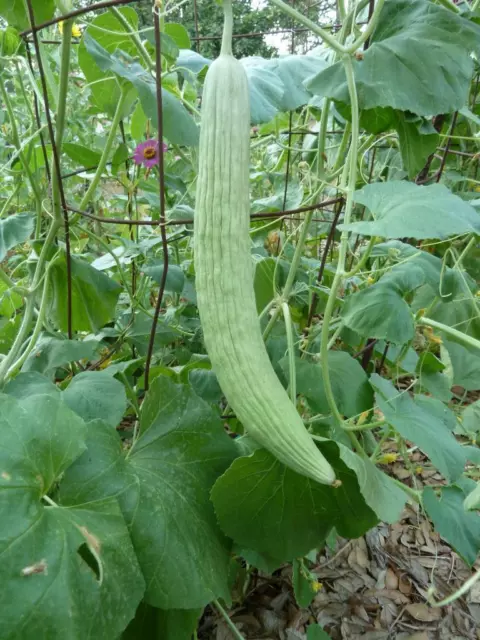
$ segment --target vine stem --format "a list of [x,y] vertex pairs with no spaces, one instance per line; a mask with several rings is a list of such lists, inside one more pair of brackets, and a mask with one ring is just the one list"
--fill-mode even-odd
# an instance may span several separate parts
[[44,281],[43,291],[37,318],[34,329],[29,341],[28,345],[16,362],[12,364],[6,374],[9,379],[17,370],[21,368],[28,356],[34,348],[38,340],[45,318],[48,303],[48,299],[50,280],[50,270],[54,263],[53,259],[47,268]]
[[289,372],[289,385],[290,397],[293,404],[296,404],[296,398],[297,394],[296,387],[296,369],[295,360],[294,341],[293,326],[289,307],[287,303],[283,301],[282,308],[285,322],[288,348]]
[[480,341],[470,336],[444,324],[427,317],[421,317],[417,320],[419,324],[429,326],[437,329],[457,340],[462,343],[466,346],[469,346],[480,350]]
[[290,265],[289,271],[286,282],[281,295],[278,300],[278,304],[275,309],[264,331],[263,336],[264,342],[267,339],[281,312],[283,303],[288,301],[295,278],[303,253],[303,249],[310,224],[314,212],[310,210],[305,217],[292,261]]
[[6,201],[3,206],[0,210],[0,219],[4,217],[8,211],[10,205],[14,199],[17,195],[20,189],[20,184],[17,184],[15,188],[12,192],[7,198]]
[[220,55],[232,55],[232,45],[233,23],[233,19],[232,0],[223,0],[224,24],[223,32],[222,37],[221,48]]
[[224,619],[229,628],[237,640],[245,640],[244,636],[240,632],[234,624],[230,618],[227,612],[223,607],[218,600],[213,600],[213,604],[220,613]]
[[444,599],[440,601],[435,601],[431,596],[429,599],[429,605],[435,608],[439,608],[450,604],[460,598],[472,588],[480,578],[480,570],[479,570],[474,574],[457,590]]
[[[70,65],[71,47],[71,43],[73,20],[67,20],[64,24],[62,39],[60,80],[58,98],[57,102],[58,106],[56,121],[56,128],[55,143],[59,155],[61,154],[64,131],[65,127],[68,81],[68,74]],[[62,200],[60,190],[61,175],[57,172],[55,159],[54,157],[52,171],[52,194],[54,215],[60,219],[62,211]],[[67,217],[67,212],[64,213]]]
[[384,5],[385,0],[378,0],[371,18],[366,28],[363,32],[351,45],[347,46],[340,44],[338,40],[327,31],[322,28],[295,9],[281,0],[271,0],[271,2],[284,12],[289,15],[309,29],[317,35],[335,51],[339,54],[346,54],[353,53],[358,49],[369,39],[378,23],[379,17]]
[[104,171],[110,154],[117,135],[117,130],[121,121],[124,107],[128,91],[129,90],[123,87],[121,94],[114,116],[109,134],[107,138],[103,152],[101,157],[94,177],[81,201],[78,208],[82,210],[87,206],[99,183],[103,172]]
[[[321,336],[320,361],[327,400],[333,415],[339,423],[343,425],[343,418],[335,402],[331,381],[328,360],[329,326],[336,300],[338,290],[345,275],[345,269],[348,241],[348,232],[343,230],[340,240],[338,263],[324,315]],[[344,216],[344,222],[345,226],[349,224],[353,209],[357,172],[357,155],[359,136],[359,114],[358,99],[354,75],[353,63],[350,56],[345,56],[343,60],[351,102],[352,122],[352,135],[348,158],[348,186],[346,190],[346,202]],[[346,171],[342,177],[342,186],[344,187],[347,176]]]
[[110,9],[117,19],[122,25],[127,32],[130,38],[139,52],[139,54],[147,66],[147,67],[151,72],[154,67],[152,60],[147,50],[143,44],[137,33],[129,22],[117,7],[113,6]]
[[39,257],[26,303],[22,322],[13,344],[7,356],[0,364],[0,385],[2,385],[6,377],[8,371],[15,360],[30,329],[33,317],[35,302],[35,297],[34,292],[42,277],[48,254],[51,246],[61,225],[61,220],[53,219]]
[[0,79],[0,93],[5,104],[6,110],[9,117],[10,123],[12,130],[12,140],[23,168],[27,176],[31,188],[37,203],[40,203],[40,209],[42,204],[42,197],[40,192],[38,189],[26,158],[25,157],[19,136],[16,122],[12,105],[3,79]]
[[[52,89],[57,116],[57,135],[55,134],[50,107],[51,100],[49,96],[47,81],[52,74],[49,65],[42,59],[42,49],[35,23],[33,0],[24,0],[28,13],[36,55],[43,97],[43,102],[52,150],[53,167],[52,188],[52,200],[54,207],[54,220],[58,222],[60,227],[63,214],[66,266],[67,276],[66,280],[67,296],[66,304],[67,310],[67,330],[68,338],[72,339],[72,287],[71,266],[70,233],[67,204],[61,176],[61,164],[60,157],[65,118],[69,68],[70,64],[72,21],[66,21],[62,42],[62,47],[60,77],[60,85],[58,92]],[[56,86],[54,81],[50,87]]]

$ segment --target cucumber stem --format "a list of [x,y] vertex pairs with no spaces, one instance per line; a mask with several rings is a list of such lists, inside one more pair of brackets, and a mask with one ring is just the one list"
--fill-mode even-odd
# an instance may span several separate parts
[[231,0],[223,0],[224,20],[224,26],[223,31],[221,48],[220,55],[233,55],[232,50],[233,17],[232,2]]

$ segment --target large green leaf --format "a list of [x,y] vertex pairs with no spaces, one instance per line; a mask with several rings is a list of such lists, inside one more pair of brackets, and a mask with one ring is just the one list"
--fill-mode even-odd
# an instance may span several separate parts
[[262,57],[254,57],[243,58],[242,63],[245,69],[249,83],[251,119],[252,124],[258,124],[271,121],[276,114],[280,109],[283,97],[284,89],[283,83],[276,73],[264,66],[265,61]]
[[43,375],[35,371],[25,373],[21,373],[7,383],[3,389],[4,393],[19,399],[27,398],[34,395],[47,395],[61,393],[60,389],[53,382]]
[[310,606],[317,592],[312,583],[313,579],[309,575],[305,575],[304,567],[301,560],[294,558],[292,567],[293,571],[292,579],[292,583],[294,591],[295,599],[299,607],[306,608]]
[[457,441],[452,432],[456,425],[456,419],[452,413],[441,401],[425,396],[417,396],[413,399],[407,392],[399,392],[392,383],[375,374],[371,376],[370,382],[376,390],[376,400],[388,423],[393,426],[400,435],[415,444],[428,455],[433,465],[438,468],[448,481],[454,481],[462,474],[466,461],[466,456],[461,445]]
[[390,181],[392,182],[370,184],[355,193],[355,201],[359,204],[366,206],[372,214],[373,221],[353,222],[339,225],[339,229],[352,231],[358,234],[391,238],[409,237],[417,239],[438,238],[442,239],[450,236],[471,233],[480,233],[480,216],[472,206],[455,195],[443,185],[437,184],[425,187],[402,181]]
[[474,435],[480,432],[480,400],[477,401],[467,406],[464,410],[462,416],[462,425],[458,428],[459,432]]
[[210,65],[212,61],[208,59],[196,52],[189,49],[181,49],[177,61],[177,65],[183,72],[183,69],[188,69],[192,74],[197,75]]
[[12,318],[12,316],[16,315],[16,311],[22,306],[23,300],[21,296],[10,287],[7,283],[2,280],[0,283],[0,316],[7,318]]
[[[283,86],[283,94],[277,102],[280,111],[285,111],[294,110],[308,103],[312,95],[305,87],[303,83],[305,78],[317,73],[322,70],[327,66],[327,62],[321,57],[313,55],[285,55],[278,58],[274,58],[267,60],[255,57],[255,66],[257,70],[266,69],[274,74],[280,81]],[[261,92],[261,86],[257,86],[257,91]],[[250,78],[255,81],[253,77]]]
[[98,348],[98,342],[94,340],[85,341],[75,340],[68,340],[46,335],[42,335],[36,344],[34,349],[26,360],[22,368],[22,372],[27,372],[34,371],[42,373],[53,372],[56,368],[71,362],[80,360],[93,358]]
[[17,334],[22,321],[22,315],[18,313],[13,319],[4,318],[0,317],[0,354],[7,354],[11,347]]
[[[72,323],[74,331],[90,331],[95,332],[112,320],[122,287],[106,275],[78,257],[71,256],[72,314]],[[67,331],[67,307],[66,303],[67,287],[67,273],[65,256],[63,253],[61,260],[57,260],[51,269],[51,304],[49,312],[52,321],[63,331]]]
[[[185,279],[184,273],[178,265],[169,265],[165,285],[165,292],[171,292],[180,294],[183,290]],[[158,285],[162,281],[164,269],[163,258],[150,262],[146,265],[142,267],[142,271],[155,281]]]
[[276,267],[277,263],[274,258],[265,258],[257,262],[255,267],[254,282],[254,287],[257,311],[259,314],[272,301],[276,293],[276,285],[278,281],[279,271]]
[[345,325],[362,336],[386,340],[395,344],[404,344],[414,337],[414,324],[412,312],[400,293],[393,288],[381,282],[349,296],[342,309],[342,318]]
[[[137,91],[145,114],[152,122],[156,128],[158,124],[157,99],[157,92],[155,79],[132,57],[124,50],[116,49],[112,54],[100,45],[95,34],[95,39],[87,32],[84,36],[83,41],[88,53],[103,72],[109,72],[122,79],[131,83]],[[198,128],[194,120],[179,100],[169,91],[162,87],[163,119],[163,135],[173,143],[184,145],[194,145],[198,143]]]
[[[461,294],[452,299],[451,301],[445,304],[440,301],[438,304],[434,304],[429,313],[429,317],[439,322],[451,327],[455,327],[456,329],[474,337],[480,340],[480,319],[478,315],[478,303],[465,295]],[[434,301],[432,296],[429,301],[431,303]],[[427,305],[421,305],[421,308],[426,308]]]
[[10,216],[4,219],[0,220],[0,262],[3,261],[8,251],[20,243],[28,239],[32,232],[34,227],[34,218],[29,213],[23,213]]
[[[121,318],[121,325],[126,329],[125,334],[125,339],[137,348],[139,355],[146,356],[151,334],[152,324],[152,318],[141,312],[137,312],[132,319],[131,314],[127,314]],[[155,341],[155,348],[159,348],[172,342],[182,334],[174,327],[168,325],[160,318],[156,326]]]
[[[371,408],[373,404],[373,393],[366,374],[358,361],[349,354],[343,351],[329,351],[328,356],[330,379],[335,400],[340,411],[345,417],[351,417]],[[297,392],[305,396],[313,410],[318,413],[329,413],[330,409],[323,381],[321,366],[298,358],[295,363],[296,371]],[[286,356],[280,361],[280,365],[288,378],[289,375],[289,360]]]
[[453,384],[460,386],[469,391],[473,391],[480,390],[480,352],[474,349],[470,349],[452,340],[444,339],[444,344],[448,352],[453,368]]
[[139,437],[126,459],[122,455],[121,441],[109,425],[98,423],[89,423],[88,450],[68,472],[62,485],[62,500],[71,505],[116,495],[129,526],[135,550],[147,584],[146,601],[151,605],[167,609],[202,607],[215,598],[229,599],[228,580],[229,546],[218,528],[209,498],[210,489],[216,479],[230,463],[235,454],[233,443],[223,431],[221,422],[211,408],[185,386],[175,384],[166,377],[156,377],[143,403]]
[[440,534],[459,554],[471,567],[474,563],[480,548],[480,519],[477,513],[466,511],[464,505],[465,494],[459,487],[449,486],[439,490],[437,498],[435,490],[430,487],[426,487],[423,492],[423,504],[436,529]]
[[198,621],[201,614],[201,609],[194,610],[180,609],[176,609],[164,610],[152,607],[142,602],[136,613],[135,617],[122,635],[122,640],[171,640],[191,640],[193,633],[197,627]]
[[268,452],[262,449],[256,450],[251,456],[238,458],[215,484],[212,491],[212,498],[218,520],[224,532],[237,543],[259,552],[268,554],[281,561],[287,561],[305,554],[323,543],[331,528],[335,527],[339,534],[346,537],[359,537],[378,522],[375,514],[366,504],[360,492],[356,476],[340,459],[337,445],[332,442],[324,442],[321,447],[342,483],[340,487],[334,488],[319,484],[292,471],[279,462]]
[[399,518],[405,505],[406,495],[403,490],[396,485],[391,478],[384,473],[377,467],[373,463],[368,457],[361,457],[352,451],[344,445],[338,444],[341,459],[346,465],[356,473],[360,490],[365,501],[368,505],[377,515],[380,520],[390,523],[396,522]]
[[63,143],[62,150],[68,157],[76,163],[85,168],[94,167],[98,165],[101,157],[101,152],[75,143]]
[[5,28],[0,29],[0,55],[5,56],[9,56],[14,55],[21,46],[22,40],[19,35],[18,30],[10,26],[6,26]]
[[[354,70],[360,107],[365,110],[377,107],[390,107],[424,116],[441,113],[450,113],[465,106],[474,65],[470,55],[477,46],[480,36],[480,27],[451,11],[426,0],[386,0],[378,25],[372,36],[370,46],[360,59],[353,61]],[[350,103],[343,62],[337,63],[306,81],[307,90],[322,96],[327,96],[344,103]]]
[[127,407],[127,400],[124,385],[106,371],[84,371],[73,378],[69,385],[63,393],[64,400],[67,405],[87,422],[96,419],[100,419],[114,427],[118,425]]
[[442,372],[446,369],[445,364],[440,361],[432,352],[425,352],[421,354],[416,367],[416,372],[421,386],[434,397],[445,402],[449,401],[452,395],[451,390],[451,383],[449,377]]
[[[387,242],[376,244],[371,253],[371,257],[381,257],[388,258],[390,262],[404,263],[402,268],[413,265],[423,273],[425,281],[438,297],[440,297],[443,304],[452,301],[456,293],[455,288],[450,285],[456,280],[458,280],[458,270],[454,270],[446,266],[442,259],[425,251],[421,250],[416,247],[398,240],[391,240]],[[476,286],[476,282],[463,270],[462,275],[466,280],[469,287],[473,290]],[[465,293],[465,286],[463,282],[458,292],[462,295]]]
[[0,396],[0,426],[2,434],[2,447],[0,451],[0,519],[2,523],[0,530],[0,577],[3,587],[0,594],[0,604],[2,611],[2,638],[75,638],[86,637],[108,640],[119,635],[133,615],[144,591],[144,584],[121,512],[115,499],[109,499],[66,509],[42,500],[65,470],[84,450],[85,427],[83,421],[67,408],[59,395],[32,395],[21,402],[7,396]]
[[[20,30],[26,29],[30,27],[29,15],[26,8],[25,0],[0,0],[0,16],[8,22],[10,26],[14,27]],[[34,13],[35,23],[40,24],[47,21],[53,17],[55,9],[55,0],[32,0],[32,5]]]
[[410,116],[401,112],[397,112],[395,116],[394,126],[398,132],[400,149],[404,168],[407,170],[409,178],[412,179],[418,174],[425,165],[428,158],[436,149],[438,145],[440,137],[439,135],[431,124],[426,124],[425,120],[417,116]]
[[[136,54],[136,49],[124,26],[111,11],[107,11],[94,18],[89,24],[78,50],[78,58],[81,69],[89,85],[91,93],[91,100],[98,109],[107,113],[111,116],[115,113],[120,97],[120,89],[118,80],[113,72],[98,66],[86,46],[86,41],[89,37],[94,39],[104,51],[108,54],[120,49],[133,56]],[[138,16],[132,7],[122,7],[118,9],[134,29],[138,30]]]
[[166,23],[164,26],[164,30],[167,35],[175,42],[179,49],[188,49],[191,45],[190,38],[187,30],[182,24],[171,22],[173,23]]

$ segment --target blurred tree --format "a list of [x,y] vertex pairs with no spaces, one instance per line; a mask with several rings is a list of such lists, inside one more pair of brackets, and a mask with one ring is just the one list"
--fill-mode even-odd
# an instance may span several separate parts
[[[168,22],[180,22],[188,31],[191,38],[195,37],[197,33],[201,37],[214,38],[210,40],[202,40],[196,45],[192,40],[192,47],[206,57],[213,58],[218,55],[220,48],[220,38],[222,22],[222,10],[216,0],[196,0],[196,20],[195,18],[195,0],[188,0],[184,4],[181,0],[172,2],[165,1]],[[286,31],[295,26],[292,19],[267,2],[251,0],[235,0],[234,5],[235,35],[269,32]],[[278,53],[278,48],[281,44],[282,50],[290,50],[292,45],[291,33],[278,33],[267,42],[263,36],[252,36],[234,39],[234,52],[237,57],[243,57],[255,55],[269,57]],[[328,25],[335,21],[336,11],[336,0],[290,0],[291,4],[317,24]],[[319,43],[319,39],[302,30],[295,32],[293,50],[298,53],[307,52]],[[141,0],[132,5],[139,15],[142,26],[152,25],[153,0]],[[94,4],[96,0],[78,0],[78,5],[87,6]]]

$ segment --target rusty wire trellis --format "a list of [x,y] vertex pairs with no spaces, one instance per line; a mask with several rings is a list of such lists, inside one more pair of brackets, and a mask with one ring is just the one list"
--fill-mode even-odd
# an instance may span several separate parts
[[[155,307],[155,313],[149,342],[145,374],[145,388],[148,388],[148,376],[153,352],[155,335],[166,283],[168,268],[168,241],[166,235],[166,227],[170,225],[186,225],[193,224],[194,220],[167,220],[165,210],[165,194],[163,154],[159,154],[160,159],[158,175],[160,202],[160,220],[141,220],[106,218],[69,206],[66,200],[63,183],[64,179],[89,169],[83,169],[63,175],[61,173],[60,156],[49,107],[47,84],[38,43],[59,44],[63,41],[51,40],[39,40],[38,33],[42,30],[63,21],[112,7],[138,3],[143,0],[105,0],[36,25],[32,0],[26,0],[30,21],[30,28],[25,30],[20,34],[26,42],[28,63],[33,72],[33,64],[28,44],[34,44],[41,83],[46,116],[53,157],[53,167],[57,178],[65,231],[67,274],[68,334],[72,336],[72,296],[70,240],[68,212],[74,212],[84,217],[106,224],[127,224],[131,226],[153,226],[160,227],[164,260],[164,268]],[[318,278],[321,282],[329,249],[333,249],[335,229],[341,214],[343,202],[343,197],[331,199],[315,205],[286,210],[285,207],[290,177],[291,157],[291,139],[293,135],[313,134],[308,130],[293,130],[292,125],[292,117],[290,113],[288,130],[282,132],[289,139],[283,203],[283,211],[277,212],[253,213],[251,219],[285,218],[292,215],[309,211],[325,209],[331,205],[335,205],[333,221],[320,218],[316,220],[332,224],[321,258],[321,263]],[[157,107],[159,149],[162,148],[163,134],[162,127],[161,49],[160,28],[158,11],[154,10],[155,59],[156,65]],[[454,115],[444,147],[439,149],[442,153],[440,169],[433,175],[428,175],[433,155],[417,178],[417,183],[421,183],[441,179],[449,153],[477,158],[476,154],[468,154],[451,149],[452,135],[455,127],[457,114]],[[236,39],[260,37],[279,34],[291,34],[291,54],[295,49],[294,42],[295,34],[309,32],[306,28],[295,28],[292,24],[291,28],[245,33],[233,34]],[[201,36],[199,32],[197,0],[194,0],[194,13],[195,35],[192,39],[198,52],[202,41],[220,40],[222,36]],[[47,160],[46,146],[42,133],[40,138],[44,155],[47,178],[50,185],[52,178]],[[37,124],[40,127],[40,115],[36,95],[34,107]],[[369,342],[354,358],[364,354],[374,345]],[[334,23],[323,27],[334,31],[340,29],[342,25]],[[312,320],[315,309],[313,303],[309,310],[308,326]],[[369,13],[373,11],[374,0],[369,1]],[[70,44],[79,44],[79,40],[73,40]],[[381,360],[385,361],[386,349]],[[334,131],[326,133],[336,134],[340,132]],[[475,96],[478,90],[478,83],[475,92]],[[370,45],[367,41],[365,48]]]

